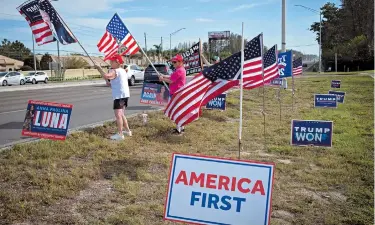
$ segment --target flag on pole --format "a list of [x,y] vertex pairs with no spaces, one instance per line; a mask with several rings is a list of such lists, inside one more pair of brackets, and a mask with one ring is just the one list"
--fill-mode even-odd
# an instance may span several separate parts
[[109,58],[118,53],[118,45],[116,40],[107,30],[97,45],[97,46],[100,52],[104,53],[105,55],[104,61],[105,61]]
[[110,21],[107,26],[106,29],[116,40],[119,46],[119,51],[118,51],[120,55],[132,55],[137,53],[140,49],[136,41],[127,28],[117,13],[115,13],[115,14]]
[[279,76],[277,53],[277,45],[275,45],[266,52],[263,57],[263,62],[264,80],[262,76],[261,75],[261,79],[253,80],[250,82],[248,82],[244,88],[247,89],[253,89],[261,86]]
[[293,61],[293,76],[298,75],[302,75],[303,68],[301,67],[303,67],[302,64],[302,57],[300,57]]
[[[179,90],[173,95],[166,108],[164,113],[179,126],[183,126],[198,119],[201,113],[201,106],[205,104],[220,94],[239,84],[239,82],[241,71],[241,52],[238,52],[220,62],[209,67],[196,76],[185,86]],[[245,45],[245,63],[261,54],[261,35],[259,35]]]
[[68,28],[63,24],[63,20],[62,19],[52,5],[49,0],[39,0],[38,5],[39,5],[40,13],[42,16],[44,21],[48,24],[50,28],[54,33],[57,38],[61,44],[66,45],[74,43],[78,42],[77,41],[74,37],[74,36]]
[[49,26],[43,19],[39,9],[38,2],[37,0],[32,0],[34,1],[29,1],[25,2],[17,8],[17,9],[21,15],[25,18],[29,25],[31,29],[37,45],[40,46],[44,44],[45,44],[56,41],[55,36],[54,38],[53,33]]

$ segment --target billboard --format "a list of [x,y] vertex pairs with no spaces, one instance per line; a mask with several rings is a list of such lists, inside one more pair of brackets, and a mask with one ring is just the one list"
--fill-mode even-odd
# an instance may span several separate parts
[[213,32],[208,32],[208,38],[211,39],[229,39],[230,37],[230,31],[215,31]]

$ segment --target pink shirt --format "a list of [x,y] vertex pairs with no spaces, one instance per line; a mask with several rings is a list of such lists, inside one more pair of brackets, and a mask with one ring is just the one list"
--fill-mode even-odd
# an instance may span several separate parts
[[178,68],[171,74],[170,79],[173,83],[172,82],[169,86],[170,90],[170,94],[172,95],[182,87],[185,85],[186,81],[186,71],[184,67],[182,66]]

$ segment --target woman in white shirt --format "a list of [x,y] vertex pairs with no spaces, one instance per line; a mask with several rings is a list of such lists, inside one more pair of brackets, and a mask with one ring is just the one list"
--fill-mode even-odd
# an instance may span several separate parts
[[113,104],[114,114],[115,114],[118,131],[119,132],[112,136],[111,137],[112,140],[124,140],[124,134],[127,134],[128,136],[132,136],[132,133],[129,128],[127,120],[125,114],[125,109],[128,105],[128,100],[130,96],[130,92],[128,84],[128,77],[126,71],[120,66],[123,62],[122,56],[118,55],[112,56],[114,57],[109,58],[111,67],[112,69],[106,74],[101,67],[96,65],[96,67],[106,81],[107,85],[111,86],[112,92]]

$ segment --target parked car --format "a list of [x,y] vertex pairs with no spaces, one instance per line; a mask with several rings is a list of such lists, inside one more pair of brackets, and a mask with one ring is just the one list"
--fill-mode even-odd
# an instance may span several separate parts
[[[161,84],[163,83],[159,81],[158,75],[157,73],[151,65],[150,65],[145,69],[144,76],[144,82],[154,83],[158,83]],[[157,63],[152,65],[156,68],[158,72],[164,75],[171,75],[173,71],[169,63]]]
[[26,83],[38,84],[36,83],[41,82],[47,83],[48,81],[48,77],[47,73],[46,73],[42,71],[38,71],[34,72],[29,72],[28,75],[25,76],[26,80]]
[[25,85],[26,81],[25,77],[22,73],[14,71],[11,71],[7,72],[0,72],[0,82],[2,86],[13,85]]
[[138,65],[134,64],[126,64],[125,63],[124,68],[128,74],[129,86],[134,86],[136,82],[140,82],[144,81],[144,69],[140,68]]

